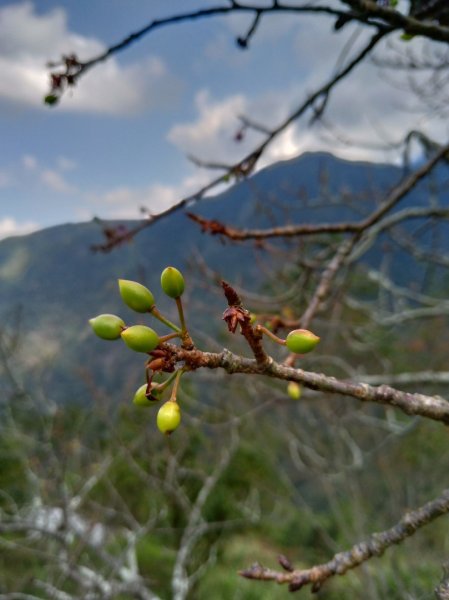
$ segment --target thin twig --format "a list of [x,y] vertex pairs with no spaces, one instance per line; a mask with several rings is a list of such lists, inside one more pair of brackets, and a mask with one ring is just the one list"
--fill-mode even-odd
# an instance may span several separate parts
[[292,113],[266,136],[265,140],[244,158],[230,168],[228,172],[214,179],[196,192],[182,199],[167,209],[138,224],[137,226],[122,233],[117,233],[102,244],[95,245],[91,248],[96,251],[109,251],[117,246],[134,238],[137,234],[157,221],[162,219],[183,208],[202,199],[206,194],[232,176],[238,173],[245,177],[252,173],[258,160],[269,145],[290,125],[299,118],[321,98],[329,95],[336,85],[342,80],[358,65],[365,59],[389,31],[382,30],[373,35],[368,42],[346,67],[342,69],[311,95]]

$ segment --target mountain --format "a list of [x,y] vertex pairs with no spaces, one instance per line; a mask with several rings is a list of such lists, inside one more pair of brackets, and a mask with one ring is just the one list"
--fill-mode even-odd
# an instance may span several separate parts
[[[0,314],[6,323],[16,309],[21,308],[19,367],[24,377],[42,387],[58,401],[70,399],[80,402],[86,395],[86,388],[100,382],[103,389],[112,394],[135,377],[136,358],[124,353],[120,344],[107,344],[93,337],[87,324],[87,318],[103,312],[118,313],[131,322],[136,322],[136,315],[124,307],[119,299],[116,282],[117,278],[134,279],[146,284],[154,291],[159,306],[164,309],[168,304],[158,292],[160,271],[167,265],[177,266],[188,274],[187,314],[191,323],[202,326],[216,315],[217,327],[224,327],[219,318],[225,305],[220,295],[212,291],[200,263],[204,259],[209,267],[231,282],[244,283],[247,288],[257,290],[260,268],[252,243],[222,245],[218,239],[201,233],[198,227],[180,211],[146,229],[131,243],[106,254],[92,252],[89,247],[102,241],[101,228],[94,222],[62,225],[42,230],[25,236],[9,238],[0,242]],[[298,158],[273,165],[238,183],[226,191],[189,208],[192,212],[230,224],[248,227],[266,227],[277,223],[331,221],[361,218],[369,206],[382,199],[387,189],[404,175],[402,169],[389,165],[345,161],[323,153],[302,155]],[[421,202],[427,187],[423,184],[407,201],[408,205]],[[189,294],[193,304],[201,299],[208,309],[200,315],[189,309]],[[381,256],[377,248],[368,259],[378,263]],[[342,195],[347,199],[343,207],[336,202]],[[118,362],[124,366],[121,373],[114,366]],[[134,390],[135,380],[128,384]]]

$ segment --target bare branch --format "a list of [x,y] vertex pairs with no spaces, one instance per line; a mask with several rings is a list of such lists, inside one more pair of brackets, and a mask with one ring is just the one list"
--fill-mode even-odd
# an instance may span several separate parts
[[339,271],[352,250],[358,239],[358,235],[352,238],[344,241],[339,247],[337,251],[325,270],[323,272],[320,278],[319,283],[310,301],[306,310],[300,320],[302,327],[307,328],[312,320],[315,314],[327,296],[336,275]]
[[295,381],[310,389],[340,395],[345,395],[366,402],[392,406],[398,408],[408,415],[417,415],[447,424],[449,424],[449,401],[439,396],[430,396],[422,394],[405,392],[386,385],[374,387],[365,383],[343,380],[320,373],[311,372],[293,368],[276,362],[261,364],[254,359],[249,359],[235,354],[226,349],[219,353],[203,352],[197,349],[187,350],[167,344],[163,347],[171,351],[178,361],[183,362],[192,370],[200,368],[217,369],[222,369],[231,374],[242,373],[256,375],[263,375],[286,381]]
[[383,6],[372,0],[342,0],[342,2],[352,7],[354,11],[351,15],[362,20],[372,17],[380,18],[386,24],[395,29],[402,29],[410,35],[420,35],[433,40],[447,43],[449,40],[449,28],[441,25],[433,21],[423,21],[390,8]]
[[449,488],[437,498],[417,509],[406,513],[397,524],[387,530],[372,534],[368,539],[353,546],[350,550],[336,554],[329,562],[303,570],[297,569],[290,572],[272,570],[256,564],[247,569],[240,572],[243,577],[254,580],[273,581],[280,584],[288,584],[290,592],[297,591],[307,585],[312,585],[312,593],[318,592],[324,582],[335,575],[343,575],[349,570],[355,568],[375,556],[380,556],[391,546],[400,543],[414,534],[417,530],[443,515],[449,513]]
[[438,600],[449,600],[449,565],[447,562],[443,567],[443,578],[441,582],[435,590],[435,594]]
[[[432,158],[411,174],[391,191],[384,202],[366,218],[359,222],[328,223],[292,225],[281,226],[268,229],[240,229],[222,224],[218,221],[206,219],[188,211],[187,216],[202,227],[202,231],[215,235],[222,235],[236,241],[252,239],[261,239],[277,237],[289,237],[322,234],[356,233],[366,231],[377,223],[425,177],[433,170],[438,163],[449,154],[449,144],[439,148]],[[407,218],[421,218],[425,216],[432,216],[439,217],[448,215],[448,208],[432,207],[430,208],[420,208],[408,209],[400,214],[392,215],[388,221],[383,221],[382,226],[376,229],[376,234],[381,230],[388,228]]]
[[92,250],[106,252],[125,242],[129,242],[135,235],[155,222],[170,215],[175,212],[200,200],[210,191],[237,174],[242,177],[250,175],[254,169],[258,160],[269,145],[290,125],[304,114],[309,108],[313,108],[316,102],[328,96],[337,84],[342,80],[358,65],[367,57],[388,32],[380,31],[375,34],[355,57],[342,69],[322,86],[312,94],[292,113],[266,137],[264,141],[245,157],[229,169],[227,173],[214,179],[195,193],[182,199],[167,209],[155,215],[151,215],[150,219],[142,222],[134,228],[110,237],[105,243],[92,246]]

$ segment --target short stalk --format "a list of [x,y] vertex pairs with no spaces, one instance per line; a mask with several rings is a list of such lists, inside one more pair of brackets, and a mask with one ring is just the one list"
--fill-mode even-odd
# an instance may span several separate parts
[[178,311],[180,321],[181,325],[181,335],[184,346],[193,347],[193,342],[187,329],[183,308],[181,297],[175,299]]
[[179,369],[175,374],[175,381],[169,401],[176,402],[177,400],[177,393],[179,385],[180,379],[184,371],[183,369]]
[[178,371],[172,373],[167,379],[160,384],[157,385],[157,387],[158,391],[162,392],[163,391],[168,387],[177,376]]
[[256,325],[256,330],[266,335],[272,339],[275,342],[280,345],[286,346],[286,340],[280,338],[270,331],[265,327],[261,325]]
[[173,330],[179,334],[180,334],[182,330],[176,325],[164,317],[154,305],[150,310],[149,312],[157,319]]
[[159,339],[160,343],[163,343],[168,341],[172,339],[181,337],[181,333],[172,333],[164,336],[160,336]]

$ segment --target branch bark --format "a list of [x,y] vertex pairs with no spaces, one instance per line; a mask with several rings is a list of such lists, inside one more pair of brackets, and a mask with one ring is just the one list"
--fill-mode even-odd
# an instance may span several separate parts
[[[380,556],[391,546],[400,543],[414,534],[417,530],[443,515],[449,513],[449,489],[445,489],[440,496],[417,509],[406,513],[396,525],[384,531],[372,534],[364,541],[358,543],[348,550],[344,552],[337,553],[331,560],[326,563],[314,566],[308,569],[297,569],[287,572],[278,571],[266,568],[258,564],[240,572],[241,576],[254,580],[273,581],[279,584],[288,584],[290,592],[297,591],[307,585],[312,585],[312,593],[318,592],[324,582],[335,575],[343,575],[349,570],[355,568],[375,556]],[[440,596],[442,600],[446,596]]]
[[226,349],[219,353],[204,352],[198,349],[186,350],[174,345],[165,344],[164,347],[174,355],[177,361],[182,362],[191,370],[195,370],[199,368],[222,369],[230,374],[242,373],[250,375],[262,375],[286,381],[295,381],[313,390],[352,397],[361,401],[391,406],[398,408],[408,415],[417,415],[449,425],[449,401],[439,396],[430,396],[422,394],[402,391],[387,385],[382,385],[375,387],[365,383],[339,379],[318,373],[293,368],[273,361],[268,363],[260,364],[254,359],[245,358]]

